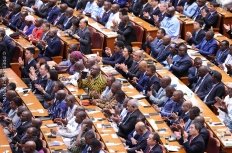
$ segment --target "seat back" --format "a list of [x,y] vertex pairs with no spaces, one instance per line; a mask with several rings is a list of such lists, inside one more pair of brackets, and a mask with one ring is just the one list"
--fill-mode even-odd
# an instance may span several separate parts
[[221,27],[222,17],[223,16],[219,13],[218,12],[219,17],[217,23],[218,24],[214,27],[213,28],[214,32],[219,32]]
[[102,54],[102,53],[104,42],[104,35],[101,33],[97,32],[93,32],[91,36],[91,45],[92,53],[97,53],[98,51],[101,56]]
[[134,25],[133,27],[135,31],[136,35],[136,38],[137,42],[142,42],[143,40],[144,33],[144,29],[140,26],[138,25]]
[[219,153],[220,151],[220,141],[217,139],[213,137],[213,135],[212,131],[208,130],[209,132],[209,138],[206,150],[207,153]]
[[96,29],[92,28],[94,27],[88,26],[88,28],[90,32],[91,36],[95,31],[96,33]]

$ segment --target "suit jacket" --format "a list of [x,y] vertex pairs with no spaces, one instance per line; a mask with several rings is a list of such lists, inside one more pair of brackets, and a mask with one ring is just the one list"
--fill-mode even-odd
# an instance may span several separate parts
[[137,144],[128,150],[128,153],[135,153],[135,150],[143,150],[143,152],[146,148],[147,144],[147,139],[150,133],[150,131],[147,131],[144,135],[140,136],[137,140]]
[[220,97],[220,98],[224,97],[225,93],[225,88],[223,83],[219,83],[214,86],[212,86],[211,90],[209,92],[206,96],[204,100],[207,105],[211,105],[215,103],[215,97]]
[[166,46],[163,47],[165,48],[160,47],[161,50],[158,51],[158,54],[156,58],[158,62],[162,62],[166,60],[170,53],[170,45]]
[[227,56],[229,53],[229,49],[223,51],[222,50],[218,50],[216,54],[215,61],[216,65],[223,64],[224,63],[226,58],[227,58]]
[[135,31],[133,27],[133,25],[130,21],[126,26],[119,26],[119,30],[116,32],[119,33],[121,36],[122,34],[125,38],[125,45],[131,45],[131,41],[132,42],[136,41],[136,36]]
[[62,25],[64,21],[66,16],[65,17],[65,13],[60,13],[57,17],[53,22],[54,25]]
[[152,7],[149,3],[143,4],[142,0],[137,0],[134,5],[132,9],[133,14],[136,16],[142,16],[143,14],[143,12],[150,12],[152,8]]
[[207,6],[205,5],[200,8],[198,5],[198,7],[192,18],[195,20],[203,20],[203,18],[201,14],[201,11],[204,9],[208,10]]
[[145,72],[141,74],[136,85],[137,90],[140,92],[143,92],[141,91],[145,90],[145,88],[148,82],[149,77],[147,76]]
[[137,110],[131,113],[127,113],[127,115],[122,122],[122,123],[119,124],[118,127],[119,128],[118,135],[124,138],[126,138],[128,134],[132,132],[134,130],[136,122],[137,122],[137,117],[138,119],[140,115],[141,117],[141,113],[137,108]]
[[29,74],[30,70],[29,72],[30,67],[34,67],[36,70],[36,63],[37,63],[35,59],[33,59],[29,64],[25,62],[24,67],[19,69],[21,70],[21,77],[24,78],[29,78]]
[[144,152],[145,153],[163,153],[162,147],[158,144],[157,143],[154,147],[153,146],[151,150],[150,147],[151,146],[147,146]]
[[59,25],[61,25],[61,29],[64,30],[65,30],[69,29],[72,25],[72,23],[75,18],[73,15],[71,18],[69,18],[65,16],[65,17],[62,24]]
[[165,46],[164,47],[162,39],[155,38],[152,42],[147,44],[151,51],[151,55],[154,59],[155,58],[158,56],[159,51],[163,50]]
[[128,70],[128,73],[125,74],[126,77],[130,79],[131,79],[134,77],[140,78],[139,77],[141,74],[141,70],[140,72],[138,66],[139,62],[135,62],[134,60],[131,66]]
[[46,47],[44,55],[49,58],[56,56],[58,56],[60,54],[62,46],[61,42],[58,36],[56,36],[53,38],[48,40],[47,44],[48,46]]
[[38,80],[35,80],[31,81],[32,87],[33,92],[36,94],[41,94],[41,92],[37,89],[36,89],[34,85],[37,84],[41,85],[43,88],[44,90],[46,88],[47,82],[48,81],[47,76],[43,77],[42,77],[39,75],[37,79]]
[[[202,83],[199,82],[200,78],[198,80],[195,87],[193,89],[198,96],[199,97],[202,99],[205,97],[210,90],[212,86],[212,81],[213,83],[212,78],[213,77],[209,74],[208,73],[206,77],[205,75],[205,78]],[[196,88],[198,87],[198,89],[196,92]]]
[[216,27],[219,17],[218,13],[216,11],[212,13],[213,14],[209,13],[207,14],[206,17],[203,18],[205,24],[204,29],[207,30],[208,30],[212,27],[210,26],[215,27]]
[[42,18],[47,18],[49,11],[50,13],[51,8],[48,3],[43,3],[39,9],[34,11],[36,12],[35,13]]
[[17,135],[19,138],[23,138],[22,137],[26,132],[28,128],[32,125],[31,121],[27,121],[24,123],[22,122],[20,126],[16,129],[17,133]]
[[12,15],[11,19],[9,21],[9,27],[14,29],[15,31],[16,27],[20,21],[21,17],[21,13],[19,11],[19,13]]
[[191,59],[188,54],[186,54],[177,61],[173,63],[173,64],[170,68],[170,69],[172,72],[172,73],[178,77],[180,77],[184,76],[188,74],[188,69],[192,66],[192,62]]
[[188,80],[190,84],[190,87],[194,87],[192,86],[197,82],[198,78],[197,72],[197,68],[193,66],[194,67],[189,68],[188,73]]
[[160,9],[159,11],[159,7],[154,8],[156,9],[151,8],[150,10],[151,11],[147,13],[149,13],[149,18],[144,18],[142,15],[142,19],[150,23],[150,24],[154,24],[154,20],[153,15],[157,15],[161,14]]
[[82,30],[80,28],[77,33],[77,35],[81,38],[79,39],[80,43],[80,51],[84,54],[90,54],[91,52],[91,35],[89,30],[87,26],[86,28]]
[[193,44],[196,45],[200,44],[205,36],[205,31],[201,29],[200,29],[198,33],[195,31],[192,33],[192,38],[191,38],[188,40],[186,41],[191,45]]
[[183,143],[184,149],[185,147],[186,152],[191,153],[204,153],[205,142],[204,141],[201,135],[199,135],[196,137],[190,142],[190,137],[187,142]]
[[99,19],[99,23],[100,23],[105,26],[105,25],[107,22],[111,13],[111,10],[110,10],[107,12],[105,11],[102,16],[100,20]]
[[113,66],[118,63],[122,63],[123,59],[122,52],[121,51],[119,52],[114,52],[111,57],[103,57],[102,61],[103,63],[104,64],[105,64]]
[[209,137],[209,133],[206,127],[204,126],[200,131],[200,135],[201,135],[205,143],[205,148],[206,148],[208,143]]
[[204,38],[202,42],[198,45],[195,47],[199,49],[199,52],[203,55],[207,55],[205,56],[210,55],[211,55],[215,54],[218,46],[217,47],[217,42],[214,38],[208,41]]
[[47,19],[47,20],[49,23],[53,23],[56,19],[60,13],[60,9],[56,6],[55,6],[53,7],[52,7],[48,14]]
[[13,43],[14,40],[10,37],[6,35],[5,35],[3,39],[4,42],[7,48],[7,52],[8,51],[6,55],[7,55],[7,60],[8,58],[9,63],[13,62],[11,61],[14,55],[15,49],[16,47],[14,41]]

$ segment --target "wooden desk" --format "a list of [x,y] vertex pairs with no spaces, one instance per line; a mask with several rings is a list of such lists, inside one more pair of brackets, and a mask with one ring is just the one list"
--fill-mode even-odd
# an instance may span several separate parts
[[184,23],[182,24],[181,37],[182,39],[186,40],[186,32],[192,32],[193,30],[193,25],[194,21],[190,18],[176,11],[175,14],[175,15],[180,21],[180,22]]
[[16,75],[12,70],[13,69],[7,68],[9,69],[4,69],[5,75],[9,80],[9,82],[13,82],[16,83],[17,88],[16,89],[17,94],[18,94],[30,111],[31,111],[32,115],[36,117],[36,116],[40,117],[44,116],[48,116],[48,114],[47,110],[43,108],[43,107],[32,91],[30,91],[26,94],[23,94],[22,89],[23,88],[28,88],[26,84],[21,80],[21,78]]
[[223,42],[221,41],[226,40],[231,44],[232,44],[232,40],[225,36],[219,33],[215,33],[214,38],[219,42]]
[[[219,136],[218,131],[215,131],[215,128],[227,128],[219,119],[208,107],[198,96],[194,93],[182,82],[168,70],[164,68],[165,69],[159,70],[157,70],[157,72],[160,76],[161,77],[167,76],[171,77],[172,83],[176,85],[176,89],[184,92],[184,97],[186,100],[190,100],[193,104],[194,106],[198,106],[199,107],[201,111],[201,115],[205,117],[207,127],[212,131],[214,135],[220,142],[222,146],[223,150],[227,151],[227,153],[228,153],[232,152],[232,146],[228,143],[229,142],[224,140],[228,139],[231,140],[232,138],[232,136],[228,136],[227,138],[223,138]],[[216,126],[213,124],[211,123],[220,123],[218,122],[222,123],[222,126]],[[147,59],[148,58],[152,58],[153,59],[150,55],[146,54]],[[210,122],[208,121],[211,120]]]
[[[50,124],[54,124],[52,120],[45,120],[47,121],[43,121],[41,128],[41,130],[43,134],[44,138],[47,143],[48,147],[51,150],[49,151],[63,150],[67,150],[67,148],[63,141],[62,137],[60,136],[56,136],[56,138],[51,138],[47,137],[51,134],[51,130],[57,131],[57,127],[52,127],[50,128],[45,125]],[[55,146],[51,144],[54,142],[58,143],[60,144]]]
[[3,128],[0,124],[0,133],[1,137],[0,146],[0,152],[3,153],[12,153],[9,143],[8,139],[3,130]]
[[149,35],[153,37],[154,38],[155,38],[157,34],[158,28],[151,24],[145,21],[140,18],[135,16],[130,13],[128,14],[131,21],[140,26],[144,29],[145,33],[145,36],[144,34],[143,40],[146,40],[146,37]]
[[222,30],[222,34],[227,36],[228,38],[229,36],[226,32],[223,26],[223,24],[225,24],[229,25],[227,24],[231,25],[232,23],[232,13],[223,9],[224,8],[219,7],[215,10],[218,10],[216,11],[222,15],[221,27],[220,27]]
[[[114,44],[115,38],[116,38],[118,34],[117,33],[112,31],[112,30],[106,28],[102,25],[91,18],[86,16],[83,17],[87,18],[89,26],[90,26],[95,29],[99,32],[103,34],[105,38],[104,43],[104,47],[108,47],[112,50],[114,50]],[[74,16],[81,16],[79,15],[83,16],[83,14],[79,11],[74,11]]]

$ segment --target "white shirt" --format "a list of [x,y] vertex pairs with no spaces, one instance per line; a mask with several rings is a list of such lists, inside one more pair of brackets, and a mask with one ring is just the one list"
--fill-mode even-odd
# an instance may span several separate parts
[[226,59],[224,63],[223,62],[224,70],[225,71],[227,72],[227,69],[225,65],[232,65],[232,55],[230,54],[228,54]]
[[111,90],[109,86],[108,85],[102,93],[100,99],[106,100],[110,100],[112,96],[112,94]]
[[95,10],[96,10],[98,6],[96,2],[95,1],[91,3],[89,2],[87,3],[85,8],[83,12],[83,14],[90,13],[90,14]]
[[112,13],[111,13],[107,22],[105,26],[107,29],[111,29],[111,26],[113,26],[113,21],[117,23],[118,24],[119,24],[121,20],[120,20],[119,16],[119,12],[118,12],[114,14]]
[[[231,113],[232,107],[232,97],[229,97],[229,95],[227,95],[224,100],[225,103],[227,107],[229,113],[230,111]],[[219,109],[218,110],[219,114],[218,117],[219,117],[221,121],[225,121],[224,120],[226,116],[226,113],[222,111]],[[232,114],[227,115],[232,119]]]
[[68,109],[66,113],[66,118],[68,121],[72,119],[74,117],[74,113],[77,107],[77,106],[75,103],[74,105],[71,109],[71,107],[68,107]]

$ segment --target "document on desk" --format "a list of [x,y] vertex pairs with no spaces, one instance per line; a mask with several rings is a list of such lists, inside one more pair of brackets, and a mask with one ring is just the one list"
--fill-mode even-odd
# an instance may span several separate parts
[[64,144],[63,142],[59,141],[51,141],[53,142],[49,143],[49,146],[60,146]]
[[138,95],[131,96],[131,98],[136,99],[142,99],[146,97],[145,95],[141,94],[136,94]]
[[170,151],[176,152],[179,151],[180,147],[178,146],[164,145],[167,150]]

